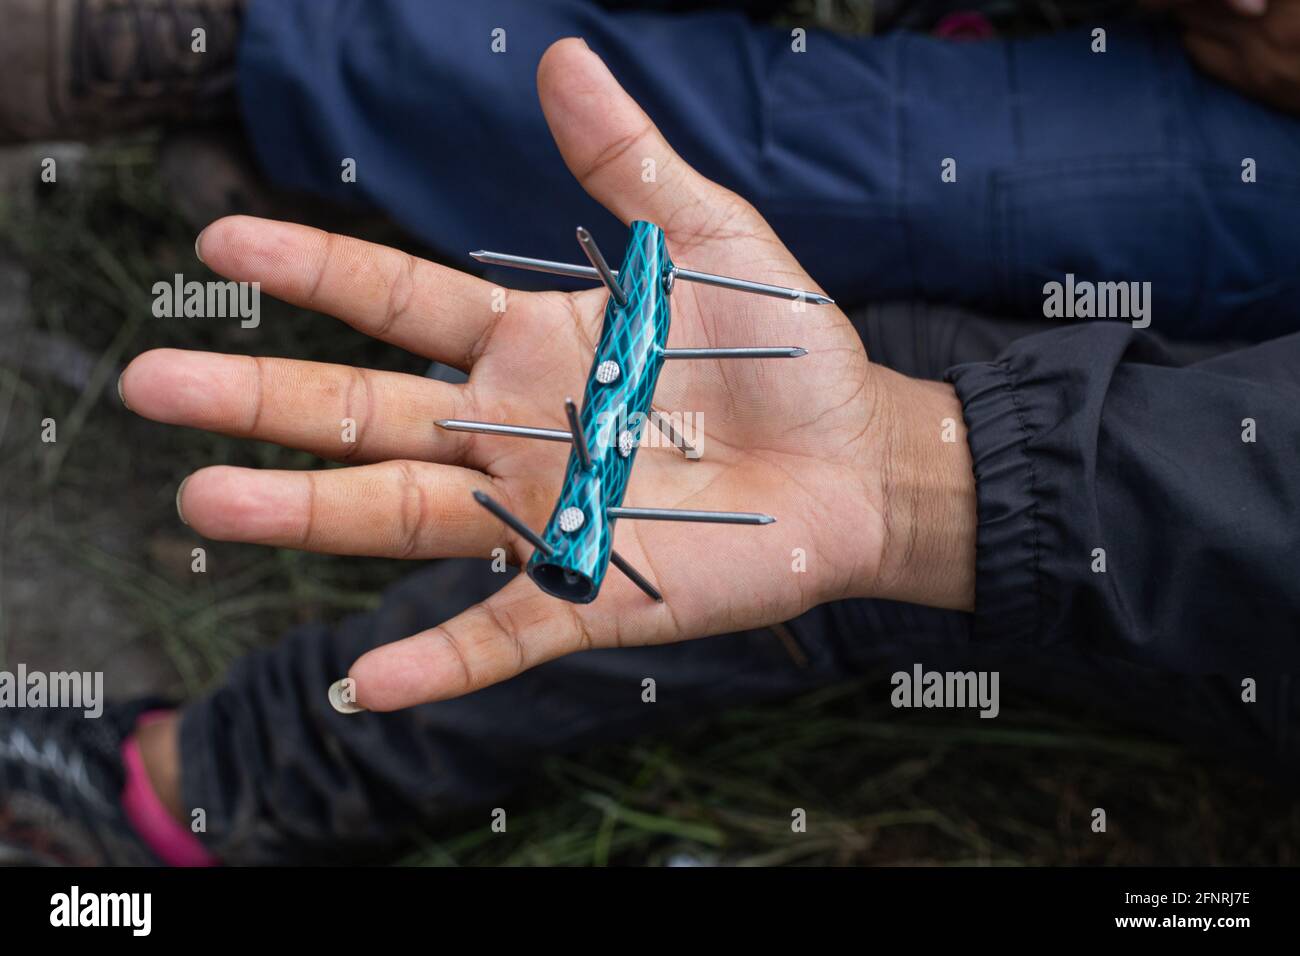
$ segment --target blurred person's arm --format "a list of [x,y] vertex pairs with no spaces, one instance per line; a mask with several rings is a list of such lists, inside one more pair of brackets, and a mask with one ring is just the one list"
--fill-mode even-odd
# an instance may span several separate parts
[[1300,0],[1147,0],[1147,7],[1170,11],[1184,29],[1184,42],[1190,56],[1208,74],[1236,89],[1276,108],[1300,114]]
[[1223,9],[1234,12],[1242,16],[1251,17],[1261,16],[1268,10],[1269,0],[1141,0],[1142,6],[1148,10],[1157,11],[1173,11],[1205,2],[1216,3]]
[[[556,259],[580,221],[607,247],[622,242],[620,224],[577,186],[553,145],[530,85],[545,47],[561,36],[583,35],[693,169],[750,200],[827,292],[847,306],[896,298],[958,303],[996,314],[1041,318],[1046,277],[1151,281],[1157,327],[1168,337],[1262,340],[1300,329],[1300,245],[1289,241],[1300,218],[1300,123],[1239,94],[1195,67],[1168,25],[1106,24],[1105,52],[1095,52],[1090,27],[1032,37],[956,43],[909,32],[867,37],[762,25],[734,11],[613,11],[586,2],[507,0],[442,5],[420,0],[287,0],[250,6],[242,35],[238,77],[246,126],[267,176],[283,186],[382,209],[452,263],[475,269],[467,251],[485,247]],[[555,288],[551,279],[494,273],[489,278],[518,287]],[[355,159],[355,178],[340,175],[343,159]],[[1243,180],[1244,159],[1259,176]]]
[[1177,671],[1234,674],[1300,667],[1300,439],[1300,333],[1179,368],[1153,338],[1122,324],[1090,323],[1017,339],[996,361],[959,365],[947,373],[963,403],[978,495],[975,640],[1039,646],[1072,645]]

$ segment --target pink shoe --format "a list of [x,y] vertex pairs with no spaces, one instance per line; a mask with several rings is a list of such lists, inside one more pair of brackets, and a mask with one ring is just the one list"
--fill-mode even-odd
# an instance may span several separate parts
[[986,40],[997,35],[992,23],[981,13],[976,11],[961,11],[946,15],[934,28],[933,35],[941,38],[955,40]]

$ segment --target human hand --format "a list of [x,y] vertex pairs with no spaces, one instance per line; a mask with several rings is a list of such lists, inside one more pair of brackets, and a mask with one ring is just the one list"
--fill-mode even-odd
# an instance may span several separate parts
[[[614,546],[665,595],[658,605],[620,575],[611,574],[595,602],[579,606],[548,596],[522,575],[487,600],[438,627],[366,653],[350,669],[359,705],[379,711],[465,694],[558,656],[582,649],[670,642],[785,621],[817,603],[854,596],[878,596],[964,609],[974,603],[974,483],[959,402],[950,386],[911,380],[870,364],[857,334],[839,308],[796,304],[681,282],[673,290],[670,347],[801,345],[809,354],[794,360],[723,360],[668,362],[658,382],[656,408],[700,414],[707,440],[703,460],[689,464],[673,449],[641,449],[628,489],[627,505],[763,511],[778,519],[766,527],[619,521]],[[145,417],[304,449],[352,466],[304,473],[211,466],[189,476],[178,495],[178,508],[195,531],[213,538],[339,553],[423,559],[488,555],[498,546],[524,562],[532,549],[476,504],[470,492],[483,489],[537,530],[545,524],[563,478],[568,446],[517,438],[441,431],[432,422],[452,418],[566,428],[562,399],[582,393],[603,315],[606,291],[509,293],[504,313],[494,312],[492,284],[393,250],[295,225],[233,216],[211,224],[199,238],[201,257],[212,270],[299,305],[334,315],[372,336],[470,372],[468,384],[452,385],[420,377],[281,359],[160,350],[141,354],[125,371],[120,385],[128,407]],[[809,289],[816,286],[751,205],[687,167],[583,41],[569,39],[548,49],[537,71],[542,108],[566,163],[587,191],[625,222],[643,218],[663,227],[674,260],[693,269]],[[340,423],[356,420],[356,443],[342,444]],[[645,158],[656,162],[657,182],[641,180]],[[806,571],[795,571],[796,548],[806,554]],[[956,441],[939,438],[950,417]]]
[[1300,0],[1234,0],[1229,4],[1216,0],[1177,0],[1160,8],[1168,9],[1184,27],[1184,43],[1189,54],[1199,67],[1217,79],[1276,108],[1300,113]]
[[1141,0],[1141,5],[1148,10],[1157,11],[1176,11],[1181,8],[1190,7],[1202,2],[1212,5],[1216,5],[1223,10],[1230,11],[1245,17],[1255,17],[1263,15],[1268,8],[1269,0]]

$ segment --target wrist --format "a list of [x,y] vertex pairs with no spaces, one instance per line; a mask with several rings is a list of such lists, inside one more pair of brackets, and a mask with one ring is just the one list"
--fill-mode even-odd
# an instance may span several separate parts
[[883,504],[884,536],[878,573],[870,589],[872,596],[951,609],[972,610],[974,606],[977,513],[975,481],[961,402],[951,384],[913,379],[874,365],[871,372],[882,377],[875,392],[883,398],[881,441],[874,460]]

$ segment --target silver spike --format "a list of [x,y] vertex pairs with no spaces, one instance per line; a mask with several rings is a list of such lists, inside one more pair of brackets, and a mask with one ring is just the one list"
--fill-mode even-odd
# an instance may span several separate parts
[[819,305],[835,305],[834,299],[819,293],[731,277],[715,275],[681,268],[675,270],[677,279],[734,290],[775,297],[808,302]]
[[611,551],[611,562],[638,587],[651,598],[658,603],[663,603],[663,597],[656,588],[616,551]]
[[[517,517],[499,503],[481,491],[475,490],[472,494],[477,502],[518,534],[527,540],[545,555],[549,557],[554,553],[550,545]],[[611,551],[611,562],[639,588],[658,603],[663,603],[663,598],[659,591],[616,551]]]
[[615,507],[609,507],[606,512],[610,517],[631,519],[700,522],[746,525],[765,525],[774,523],[776,519],[766,514],[756,513],[676,509]]
[[738,347],[736,348],[685,348],[663,349],[661,353],[665,359],[699,359],[792,358],[801,357],[807,354],[806,349],[799,347]]
[[527,270],[578,278],[599,280],[599,275],[594,267],[499,253],[483,250],[470,252],[470,257],[485,264],[505,266]]
[[476,501],[514,531],[548,556],[554,551],[548,543],[502,505],[484,493],[475,489],[472,493]]
[[592,467],[592,460],[576,405],[570,397],[566,397],[565,402],[566,415],[570,426],[570,435],[582,466],[585,471],[590,471]]
[[435,425],[446,430],[525,437],[551,441],[564,442],[572,441],[571,433],[564,430],[449,419],[435,420]]
[[[559,442],[572,442],[572,433],[566,430],[463,420],[445,419],[434,421],[435,425],[445,430],[529,438]],[[682,437],[665,417],[652,410],[649,417],[676,448],[680,448],[689,460],[698,460],[702,457],[699,451]]]
[[609,267],[594,238],[585,227],[579,226],[576,231],[577,238],[584,252],[599,276],[620,308],[626,307],[627,303],[626,295],[618,283],[614,272]]
[[[736,278],[715,275],[677,267],[673,272],[677,279],[718,287],[821,305],[834,305],[834,300],[824,294]],[[601,275],[595,267],[493,252],[484,249],[469,253],[475,260],[484,263],[585,279],[601,279]],[[618,272],[611,270],[610,274],[616,281]]]

